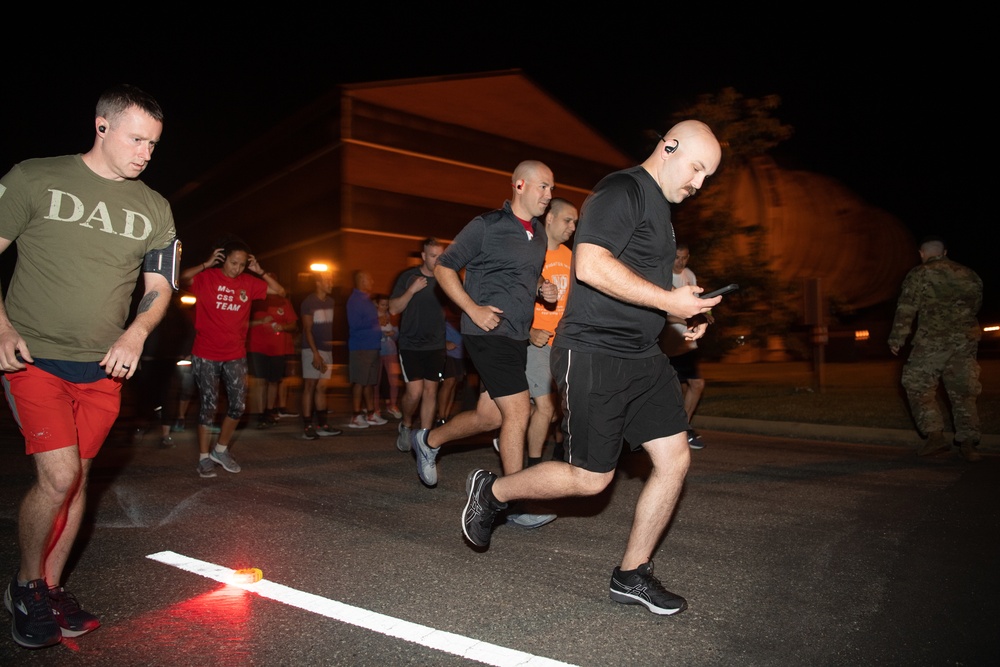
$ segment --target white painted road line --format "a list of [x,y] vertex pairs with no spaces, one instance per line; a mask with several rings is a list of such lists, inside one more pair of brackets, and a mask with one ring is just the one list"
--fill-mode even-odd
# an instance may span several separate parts
[[226,584],[235,586],[269,599],[309,611],[346,623],[478,662],[499,667],[575,667],[570,664],[495,645],[398,619],[293,589],[265,579],[251,584],[233,583],[233,569],[202,561],[169,551],[148,554],[147,558]]

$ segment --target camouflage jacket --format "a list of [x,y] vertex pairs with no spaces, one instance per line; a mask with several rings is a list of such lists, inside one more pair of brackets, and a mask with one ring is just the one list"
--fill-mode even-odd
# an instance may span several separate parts
[[963,341],[977,341],[982,334],[976,317],[982,305],[983,285],[981,278],[971,269],[949,259],[945,256],[931,258],[910,270],[903,282],[889,339],[889,347],[902,347],[912,330],[914,318],[917,318],[917,329],[912,341],[914,348],[925,347],[943,347]]

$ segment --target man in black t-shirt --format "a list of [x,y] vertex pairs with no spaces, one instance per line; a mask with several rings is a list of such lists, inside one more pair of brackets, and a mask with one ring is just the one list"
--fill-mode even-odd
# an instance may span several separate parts
[[401,404],[402,417],[398,429],[396,448],[403,452],[411,450],[411,431],[415,429],[430,429],[433,425],[438,387],[444,370],[446,354],[445,319],[444,308],[447,298],[438,286],[433,271],[444,248],[443,244],[433,237],[423,240],[420,265],[403,271],[396,280],[389,302],[390,315],[402,314],[400,322],[398,344],[400,363],[405,389]]
[[[623,442],[647,452],[654,467],[638,500],[628,543],[619,567],[613,568],[610,599],[625,604],[641,604],[655,614],[668,615],[684,611],[687,601],[665,589],[652,573],[652,555],[673,514],[691,458],[686,433],[689,426],[677,377],[657,342],[668,312],[686,319],[707,311],[722,299],[699,299],[701,288],[691,285],[672,291],[671,271],[676,245],[669,207],[695,194],[721,162],[721,146],[708,126],[698,121],[684,121],[669,130],[643,164],[605,176],[584,203],[576,232],[569,298],[554,338],[551,365],[560,390],[564,412],[566,462],[548,461],[502,477],[481,469],[471,472],[467,482],[468,498],[463,515],[463,530],[468,541],[479,547],[488,546],[494,517],[514,500],[596,495],[612,481]],[[684,333],[691,340],[702,336],[707,325],[701,323]]]

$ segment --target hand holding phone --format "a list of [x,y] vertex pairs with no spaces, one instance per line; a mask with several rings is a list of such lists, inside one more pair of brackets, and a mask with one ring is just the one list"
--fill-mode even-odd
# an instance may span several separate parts
[[739,285],[734,283],[721,288],[708,292],[703,292],[697,296],[701,298],[706,299],[730,293],[739,289]]

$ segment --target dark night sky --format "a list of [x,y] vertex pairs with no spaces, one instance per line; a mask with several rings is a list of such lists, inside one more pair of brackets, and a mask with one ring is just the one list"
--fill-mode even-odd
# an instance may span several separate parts
[[25,45],[8,44],[3,66],[4,103],[0,105],[0,170],[26,158],[86,151],[94,140],[91,119],[96,98],[105,86],[125,80],[157,96],[167,115],[163,140],[143,180],[167,196],[287,115],[343,83],[519,68],[638,163],[647,153],[646,129],[664,130],[672,113],[701,95],[732,87],[748,98],[779,94],[783,104],[774,114],[796,132],[776,153],[782,164],[834,177],[871,204],[898,216],[916,237],[939,232],[949,240],[951,258],[973,267],[985,280],[986,302],[981,319],[1000,318],[1000,287],[993,245],[998,235],[986,213],[987,173],[994,173],[986,117],[986,90],[997,77],[976,33],[985,29],[986,17],[954,19],[895,15],[882,26],[867,19],[828,16],[817,22],[723,16],[721,7],[706,31],[694,15],[624,16],[594,21],[565,22],[546,9],[530,8],[531,17],[506,9],[490,19],[454,18],[449,23],[399,15],[384,7],[374,16],[336,22],[300,14],[257,20],[268,28],[195,23],[187,18],[159,19],[152,29],[136,16],[128,30],[81,18],[88,35],[76,42],[69,27],[49,31],[60,37],[44,46],[33,32]]

